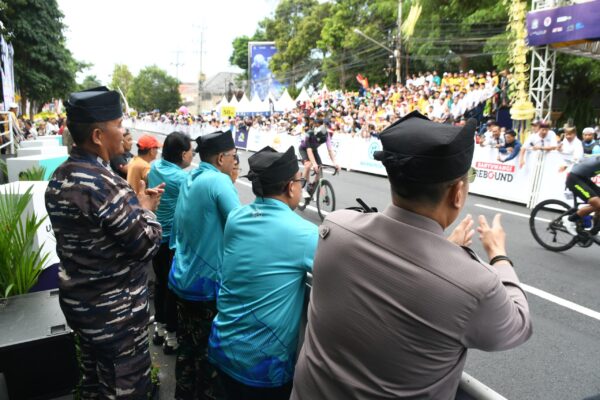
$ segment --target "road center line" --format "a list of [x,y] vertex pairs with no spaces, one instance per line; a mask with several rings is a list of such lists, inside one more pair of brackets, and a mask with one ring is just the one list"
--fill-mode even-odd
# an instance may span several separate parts
[[[478,207],[495,211],[520,217],[528,219],[530,218],[530,215],[499,208],[486,205],[478,203],[476,203],[475,206]],[[550,222],[552,221],[547,219],[538,217],[535,219],[544,222]]]
[[535,295],[546,300],[562,306],[567,308],[571,310],[582,314],[600,321],[600,312],[598,312],[570,301],[551,294],[549,293],[531,286],[521,283],[521,286],[525,291]]

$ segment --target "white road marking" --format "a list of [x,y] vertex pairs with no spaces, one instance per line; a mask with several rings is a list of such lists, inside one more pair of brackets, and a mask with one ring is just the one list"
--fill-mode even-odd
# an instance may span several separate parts
[[570,301],[551,294],[549,293],[531,286],[521,283],[521,287],[527,292],[531,293],[546,300],[562,306],[571,310],[582,314],[600,321],[600,312],[598,312]]
[[[474,206],[478,207],[495,211],[520,217],[528,219],[530,218],[530,215],[522,213],[512,211],[500,208],[490,206],[478,203]],[[535,219],[544,222],[550,222],[552,221],[547,219],[538,217]]]

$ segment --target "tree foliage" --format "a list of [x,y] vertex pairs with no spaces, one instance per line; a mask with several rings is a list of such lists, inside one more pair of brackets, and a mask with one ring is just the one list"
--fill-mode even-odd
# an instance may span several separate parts
[[158,109],[163,112],[174,111],[181,105],[181,99],[179,91],[179,83],[177,79],[155,65],[142,69],[132,82],[127,95],[128,100],[131,106],[142,112]]
[[87,75],[84,79],[81,84],[79,84],[76,90],[81,91],[93,88],[100,86],[102,86],[102,84],[97,78],[95,75]]
[[127,65],[123,64],[116,64],[113,70],[111,82],[110,87],[116,91],[118,87],[122,91],[125,96],[127,96],[130,87],[134,79],[133,75],[130,71]]
[[40,105],[54,98],[63,98],[76,88],[75,76],[85,65],[75,60],[65,45],[63,17],[55,0],[11,0],[0,5],[0,19],[4,25],[2,33],[5,37],[14,47],[14,68],[16,84],[23,98]]

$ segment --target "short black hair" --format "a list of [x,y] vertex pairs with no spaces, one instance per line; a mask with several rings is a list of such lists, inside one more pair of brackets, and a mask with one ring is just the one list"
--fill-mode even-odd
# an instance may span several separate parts
[[517,134],[516,133],[513,129],[509,129],[505,131],[505,135],[510,135],[514,137],[516,137]]
[[104,123],[100,122],[86,123],[79,122],[75,122],[68,120],[67,122],[67,126],[75,144],[82,145],[90,138],[93,131],[98,128],[103,128]]
[[386,168],[392,191],[399,197],[412,203],[425,203],[429,205],[436,205],[441,201],[447,189],[453,184],[462,179],[466,179],[467,175],[462,176],[451,180],[438,183],[427,183],[419,182],[407,179],[400,173],[402,172],[392,170],[392,168]]
[[288,185],[295,177],[291,177],[290,179],[285,181],[267,185],[262,185],[262,196],[258,195],[255,191],[253,186],[253,192],[255,196],[260,197],[276,196],[284,193]]
[[182,132],[174,131],[167,136],[163,144],[162,155],[163,159],[170,162],[175,164],[179,164],[183,161],[182,156],[182,152],[191,150],[191,140],[190,136]]
[[139,144],[138,147],[138,156],[143,156],[149,154],[152,149],[152,148],[143,149],[139,148]]

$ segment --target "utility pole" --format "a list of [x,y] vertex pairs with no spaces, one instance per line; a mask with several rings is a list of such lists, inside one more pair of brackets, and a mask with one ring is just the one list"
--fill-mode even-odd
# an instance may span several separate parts
[[203,28],[201,28],[200,33],[200,70],[198,80],[198,95],[197,110],[197,114],[199,115],[201,114],[202,102],[202,95],[204,78],[203,73]]
[[397,30],[398,28],[396,43],[396,48],[394,53],[396,60],[396,79],[397,83],[401,83],[401,37],[402,15],[402,0],[399,0],[398,7],[398,13]]
[[175,50],[176,56],[176,61],[175,63],[171,63],[171,65],[175,65],[176,69],[176,77],[179,82],[179,67],[184,65],[184,63],[181,63],[179,62],[180,58],[180,54],[183,52],[181,50],[177,50],[176,52]]

